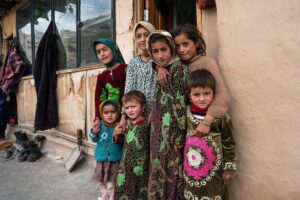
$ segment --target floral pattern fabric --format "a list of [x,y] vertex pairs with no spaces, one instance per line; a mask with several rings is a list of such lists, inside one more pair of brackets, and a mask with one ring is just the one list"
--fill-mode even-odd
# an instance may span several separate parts
[[[129,125],[126,131],[123,152],[122,160],[121,160],[117,176],[115,198],[113,199],[120,200],[126,199],[131,200],[143,200],[147,199],[147,194],[148,176],[149,172],[148,168],[149,164],[149,127],[146,123],[146,119],[143,124],[137,125]],[[126,123],[129,124],[129,119]]]
[[141,92],[145,95],[146,99],[146,110],[148,114],[151,111],[153,100],[156,84],[157,75],[155,71],[153,70],[152,65],[152,59],[150,59],[146,62],[142,61],[139,55],[130,61],[127,67],[126,78],[125,89],[125,93],[126,93],[132,90],[137,90]]
[[217,119],[213,122],[210,133],[203,137],[195,136],[193,132],[204,117],[200,117],[199,115],[192,115],[189,105],[187,108],[187,134],[184,149],[184,153],[183,174],[185,182],[185,187],[184,191],[185,199],[193,200],[196,199],[204,199],[221,200],[228,199],[228,193],[223,177],[224,171],[234,171],[236,168],[235,164],[236,156],[236,145],[232,133],[232,127],[230,119],[228,115],[221,119]]
[[163,199],[164,200],[178,200],[183,199],[182,159],[182,151],[175,152],[174,145],[183,145],[186,126],[186,106],[184,100],[185,88],[185,84],[188,73],[187,67],[180,62],[182,61],[177,61],[171,65],[169,69],[168,84],[162,88],[158,84],[156,89],[152,113],[152,119],[150,139],[150,169],[148,189],[148,199],[155,200]]

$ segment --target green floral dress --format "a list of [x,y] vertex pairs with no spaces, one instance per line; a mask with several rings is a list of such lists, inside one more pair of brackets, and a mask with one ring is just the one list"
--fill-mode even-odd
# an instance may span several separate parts
[[150,136],[150,169],[148,191],[148,199],[157,200],[161,199],[166,200],[178,200],[183,199],[183,189],[182,166],[182,151],[175,152],[174,145],[183,145],[186,131],[186,105],[184,99],[186,81],[188,74],[188,69],[181,61],[177,61],[171,65],[169,69],[168,84],[162,87],[157,84],[152,112],[152,120]]
[[203,116],[192,114],[189,105],[187,108],[187,134],[184,149],[183,175],[185,182],[185,187],[184,191],[185,199],[190,200],[225,200],[229,199],[228,193],[225,182],[223,178],[223,172],[234,172],[236,169],[236,144],[232,132],[232,126],[230,118],[227,114],[222,118],[213,120],[210,133],[203,137],[194,135],[194,130],[204,118]]
[[148,176],[149,172],[148,168],[149,164],[149,129],[150,127],[146,124],[147,120],[144,121],[135,125],[131,124],[129,120],[127,122],[128,127],[125,134],[125,138],[123,150],[123,155],[119,167],[117,178],[116,188],[115,195],[114,199],[131,200],[143,200],[147,199],[147,194]]

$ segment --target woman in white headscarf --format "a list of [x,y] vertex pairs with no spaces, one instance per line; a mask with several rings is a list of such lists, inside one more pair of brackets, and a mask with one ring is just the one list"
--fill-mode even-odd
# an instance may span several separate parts
[[[130,61],[127,67],[125,89],[125,93],[126,93],[132,90],[137,90],[141,92],[145,95],[147,101],[146,104],[146,116],[150,113],[152,105],[155,87],[156,85],[156,73],[152,67],[152,60],[147,50],[146,42],[148,37],[155,29],[151,23],[143,21],[138,21],[135,25],[133,29],[134,39],[135,45],[138,50],[138,55],[132,59]],[[125,115],[123,113],[121,121],[118,126],[125,130]],[[124,113],[124,108],[122,112]]]

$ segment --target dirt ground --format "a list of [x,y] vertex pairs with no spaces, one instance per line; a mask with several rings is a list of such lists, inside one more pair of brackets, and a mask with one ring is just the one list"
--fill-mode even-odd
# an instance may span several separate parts
[[65,169],[63,161],[58,161],[45,155],[39,160],[35,162],[19,162],[15,159],[9,160],[4,160],[3,155],[4,151],[0,151],[0,199],[3,200],[76,200],[80,199],[89,200],[96,200],[98,195],[97,183],[91,180],[94,168],[92,159],[87,159],[76,169],[71,174]]

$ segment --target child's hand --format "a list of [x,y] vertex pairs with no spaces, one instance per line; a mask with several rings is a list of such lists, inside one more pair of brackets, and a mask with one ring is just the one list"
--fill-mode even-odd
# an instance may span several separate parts
[[121,126],[117,125],[114,130],[113,135],[113,140],[114,142],[117,141],[118,136],[122,134],[123,132],[123,130]]
[[169,74],[168,70],[166,68],[157,66],[158,75],[157,78],[158,83],[162,86],[168,85],[167,84],[168,82],[167,77]]
[[229,180],[233,177],[233,173],[231,172],[224,172],[223,175],[223,179],[225,180]]
[[96,117],[94,120],[93,125],[92,133],[97,134],[101,131],[100,125],[100,121],[98,119],[100,118]]
[[123,132],[127,131],[126,130],[126,116],[127,115],[123,114],[120,121],[115,129],[118,127],[121,127]]
[[198,136],[205,135],[207,135],[210,131],[210,126],[212,123],[214,119],[214,117],[208,114],[204,117],[203,121],[206,123],[200,123],[194,131],[194,134]]
[[174,150],[176,153],[179,152],[182,147],[182,145],[174,145]]
[[196,128],[194,131],[194,134],[197,136],[207,135],[210,131],[210,127],[203,125],[205,124],[200,123]]

